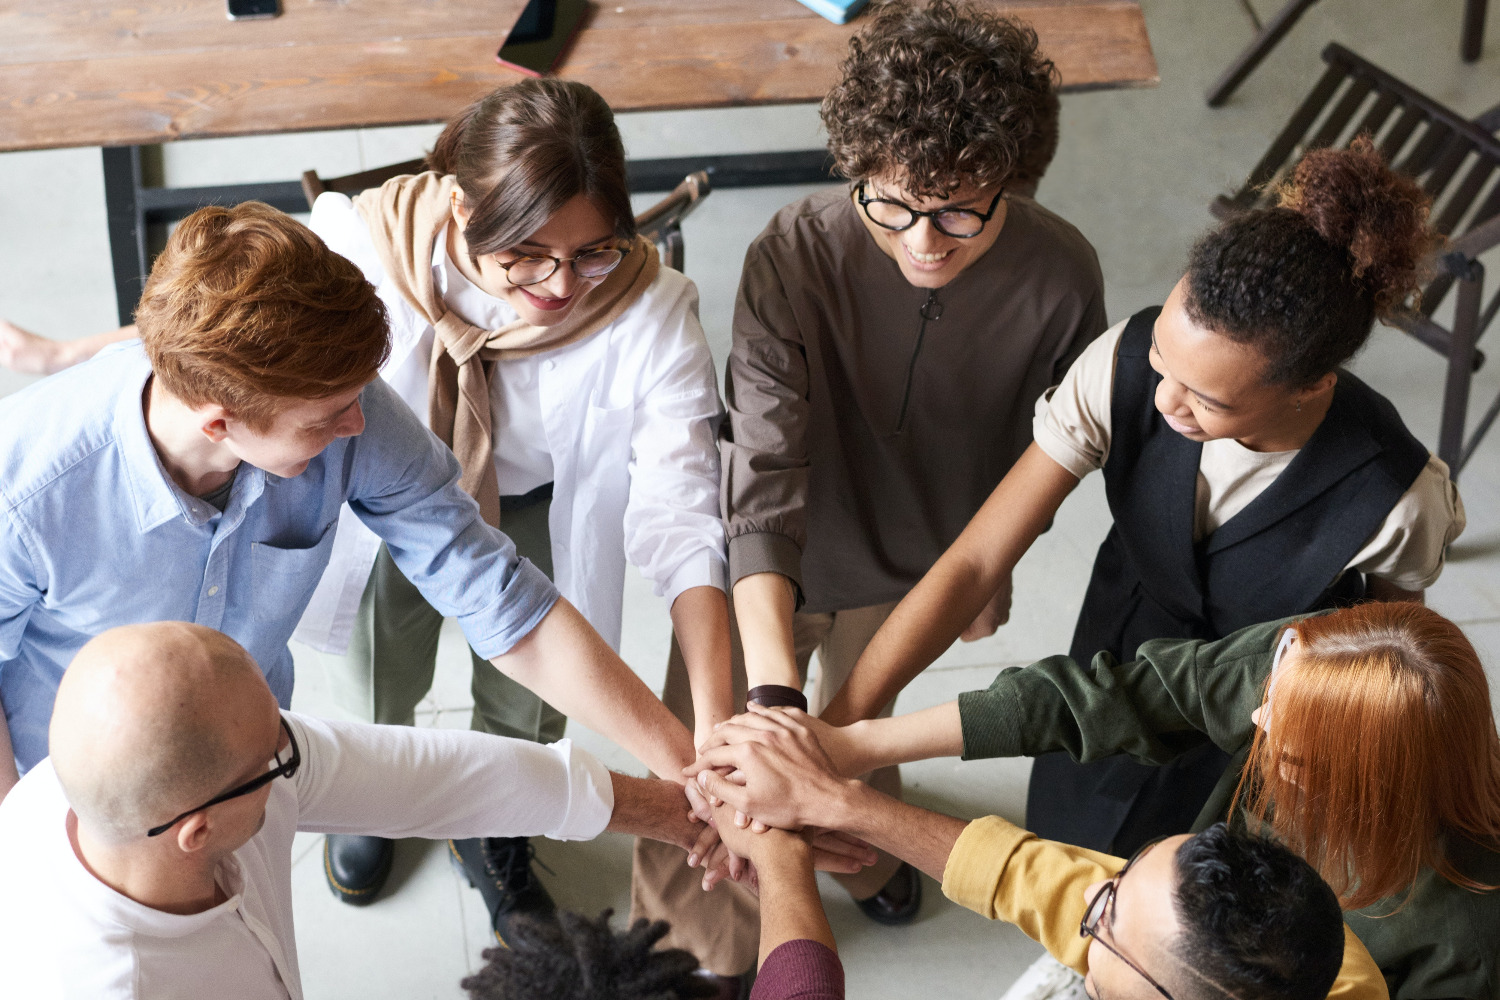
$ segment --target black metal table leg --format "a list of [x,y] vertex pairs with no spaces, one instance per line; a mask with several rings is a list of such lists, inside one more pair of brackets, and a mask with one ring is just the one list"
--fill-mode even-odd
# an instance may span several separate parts
[[1439,439],[1438,456],[1449,465],[1451,476],[1456,480],[1464,463],[1486,427],[1477,435],[1469,448],[1465,450],[1464,433],[1473,368],[1474,353],[1479,333],[1479,315],[1482,304],[1484,268],[1480,262],[1455,253],[1443,261],[1444,267],[1457,277],[1457,299],[1448,354],[1448,370],[1444,395]]
[[141,182],[140,148],[136,146],[106,147],[102,149],[107,223],[119,321],[122,326],[131,324],[148,264],[144,213],[140,202]]
[[1471,63],[1477,61],[1481,56],[1487,9],[1487,0],[1465,0],[1461,53],[1463,61]]

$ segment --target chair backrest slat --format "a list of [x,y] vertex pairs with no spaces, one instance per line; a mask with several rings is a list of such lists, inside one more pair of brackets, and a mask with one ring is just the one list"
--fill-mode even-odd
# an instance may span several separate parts
[[1392,162],[1409,140],[1414,132],[1427,119],[1421,107],[1405,105],[1401,114],[1388,132],[1376,144],[1376,148],[1387,162]]
[[1433,198],[1434,205],[1439,203],[1449,183],[1454,177],[1463,163],[1473,152],[1473,147],[1463,135],[1451,135],[1448,140],[1434,156],[1430,167],[1424,176],[1418,178],[1424,190]]
[[1366,114],[1355,127],[1353,131],[1353,135],[1368,134],[1373,138],[1378,136],[1393,112],[1399,104],[1399,100],[1394,94],[1377,91],[1375,100]]
[[1340,137],[1356,112],[1374,87],[1373,81],[1359,77],[1354,77],[1346,91],[1312,139],[1307,144],[1308,149],[1324,148],[1333,145]]
[[1298,148],[1307,132],[1318,118],[1348,74],[1342,66],[1330,65],[1262,159],[1251,172],[1244,187],[1232,200],[1238,205],[1248,206],[1258,197],[1260,189],[1271,180]]
[[1434,217],[1432,225],[1445,236],[1453,235],[1456,227],[1473,205],[1475,200],[1496,169],[1497,162],[1480,157],[1472,164],[1462,180],[1449,195],[1440,213]]

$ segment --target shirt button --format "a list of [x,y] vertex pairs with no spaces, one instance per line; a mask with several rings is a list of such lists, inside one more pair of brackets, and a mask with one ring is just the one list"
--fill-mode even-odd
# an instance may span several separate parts
[[214,585],[209,588],[207,592],[210,597],[217,595],[220,589],[217,585]]
[[556,369],[556,361],[551,359],[544,362],[543,367],[544,370],[550,372]]

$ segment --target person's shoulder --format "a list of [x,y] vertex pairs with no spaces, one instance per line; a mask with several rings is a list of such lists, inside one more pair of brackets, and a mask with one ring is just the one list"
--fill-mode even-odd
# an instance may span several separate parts
[[1015,223],[1023,240],[1027,243],[1027,256],[1047,262],[1068,261],[1092,273],[1099,273],[1098,255],[1094,247],[1076,226],[1031,198],[1018,196],[1008,199],[1007,226]]
[[116,414],[123,393],[138,394],[149,369],[143,350],[137,342],[101,352],[95,357],[44,379],[0,401],[0,508],[10,507],[54,482],[71,469],[108,449],[118,437]]
[[752,247],[769,248],[840,242],[848,238],[848,234],[856,227],[862,228],[850,210],[850,198],[847,188],[841,185],[818,190],[779,209],[752,243]]

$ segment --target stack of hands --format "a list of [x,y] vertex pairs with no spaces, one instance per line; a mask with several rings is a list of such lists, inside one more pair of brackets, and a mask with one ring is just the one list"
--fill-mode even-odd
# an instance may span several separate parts
[[875,862],[876,853],[867,843],[839,829],[837,819],[866,787],[854,777],[863,772],[854,745],[841,730],[794,708],[768,708],[753,703],[747,712],[717,726],[694,763],[683,770],[693,818],[706,824],[689,854],[688,864],[705,869],[703,885],[707,891],[727,877],[757,890],[757,871],[784,857],[808,852],[815,869],[850,875]]

